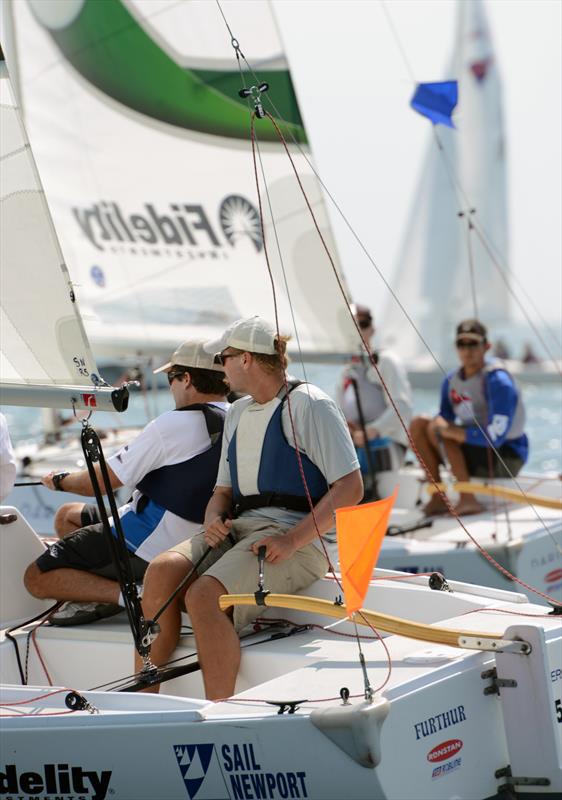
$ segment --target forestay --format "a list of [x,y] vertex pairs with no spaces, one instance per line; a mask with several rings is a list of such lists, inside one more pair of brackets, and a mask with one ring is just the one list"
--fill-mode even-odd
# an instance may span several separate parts
[[[232,320],[255,313],[274,319],[274,304],[265,262],[250,144],[250,117],[246,101],[237,96],[240,87],[257,83],[242,61],[240,74],[228,32],[215,2],[168,3],[157,0],[68,0],[63,4],[43,0],[12,4],[11,42],[26,121],[64,250],[68,256],[89,335],[98,356],[168,353],[187,335],[209,338],[219,335]],[[266,230],[278,302],[281,331],[298,335],[303,351],[318,356],[357,350],[357,338],[349,312],[292,171],[291,164],[269,120],[258,120],[256,127],[269,195],[262,191]],[[263,104],[279,122],[296,158],[300,176],[324,237],[334,253],[324,201],[312,169],[298,153],[292,137],[306,149],[306,134],[270,3],[236,2],[225,6],[228,21],[256,75],[270,87]],[[282,254],[283,269],[272,224],[272,213]]]
[[71,283],[56,236],[29,144],[12,91],[5,62],[0,60],[0,260],[2,265],[0,288],[0,369],[3,403],[21,405],[38,405],[44,407],[113,408],[121,393],[110,388],[101,388],[96,364],[90,349],[74,299]]

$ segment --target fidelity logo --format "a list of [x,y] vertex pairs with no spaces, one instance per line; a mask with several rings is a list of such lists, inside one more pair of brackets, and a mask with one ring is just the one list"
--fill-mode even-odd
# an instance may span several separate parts
[[45,764],[39,769],[43,771],[33,771],[19,772],[17,766],[10,763],[0,774],[0,796],[35,795],[55,795],[62,800],[76,800],[80,797],[84,797],[88,800],[105,800],[112,774],[111,770],[100,771],[86,770],[80,766],[70,766],[66,764]]
[[[201,204],[185,203],[171,203],[163,210],[158,208],[152,203],[144,203],[140,209],[133,212],[126,211],[115,201],[100,201],[87,208],[73,207],[72,212],[82,232],[94,247],[100,251],[110,248],[126,248],[134,254],[155,254],[158,247],[179,250],[186,248],[211,248],[215,253],[226,245],[234,248],[240,240],[248,239],[259,253],[263,247],[263,241],[259,213],[248,199],[240,195],[229,195],[222,200],[217,212],[218,228]],[[96,274],[96,279],[103,282],[103,275]],[[225,238],[220,238],[219,229]]]

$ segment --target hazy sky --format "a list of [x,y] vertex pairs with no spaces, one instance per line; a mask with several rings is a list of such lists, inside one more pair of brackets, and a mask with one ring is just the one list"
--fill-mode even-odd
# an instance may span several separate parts
[[[275,6],[320,173],[386,277],[392,276],[410,205],[430,136],[430,123],[409,109],[412,82],[380,0],[276,0]],[[562,70],[560,41],[562,6],[560,0],[486,0],[485,4],[503,84],[508,166],[511,267],[544,316],[560,329],[562,288],[561,279],[561,76]],[[387,0],[386,7],[417,81],[442,80],[453,49],[456,0]],[[386,289],[350,242],[334,217],[352,291],[380,312],[386,300]]]

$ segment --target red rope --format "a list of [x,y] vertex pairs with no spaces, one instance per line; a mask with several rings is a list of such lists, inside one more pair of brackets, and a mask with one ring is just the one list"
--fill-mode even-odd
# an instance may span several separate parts
[[[320,533],[311,496],[305,475],[293,418],[290,394],[288,390],[286,371],[283,372],[288,412],[298,465],[299,471],[307,499],[314,526],[328,564],[328,568],[343,593],[343,588],[336,574],[323,538]],[[279,342],[281,336],[280,332],[276,291],[268,251],[263,218],[263,209],[257,168],[255,130],[255,111],[251,116],[251,140],[254,171],[259,210],[260,225],[264,247],[264,253],[272,289],[277,337]],[[315,227],[336,276],[339,288],[343,295],[357,330],[362,339],[360,328],[354,318],[348,303],[332,257],[319,227],[282,133],[272,116],[266,111],[266,116],[272,123],[282,143],[291,163],[297,181],[313,221]],[[386,679],[376,692],[385,685],[390,677],[392,666],[389,651],[381,636],[370,623],[365,620],[366,624],[370,627],[382,643],[388,658],[388,674]]]
[[[333,260],[319,227],[283,134],[279,127],[269,112],[265,112],[267,117],[273,125],[284,148],[322,244],[330,262],[334,275],[363,346],[387,396],[408,438],[411,447],[418,460],[443,501],[449,513],[453,516],[480,553],[505,577],[533,593],[541,597],[554,606],[562,606],[560,602],[526,583],[514,575],[496,561],[486,549],[482,547],[466,527],[450,502],[446,494],[440,490],[438,483],[431,475],[412,438],[408,428],[400,412],[378,367],[377,362],[355,318],[348,302],[346,294]],[[252,149],[254,160],[254,167],[260,212],[260,221],[264,243],[264,250],[271,280],[273,285],[273,279],[266,247],[261,200],[259,189],[255,151],[254,112],[251,119],[251,129]],[[299,467],[313,516],[318,535],[320,536],[317,526],[316,521],[297,446],[297,456],[299,460]],[[279,336],[278,314],[275,289],[273,288],[277,331]],[[335,572],[328,558],[330,566],[330,571]],[[326,556],[328,557],[324,543],[322,542]],[[292,418],[289,404],[290,417],[292,425]]]

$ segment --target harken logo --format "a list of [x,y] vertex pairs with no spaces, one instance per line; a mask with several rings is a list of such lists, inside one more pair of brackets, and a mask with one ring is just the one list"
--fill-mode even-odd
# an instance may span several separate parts
[[222,201],[219,211],[220,222],[224,235],[232,246],[245,237],[249,238],[258,252],[263,248],[263,240],[259,215],[255,207],[244,197],[240,195],[229,195]]

